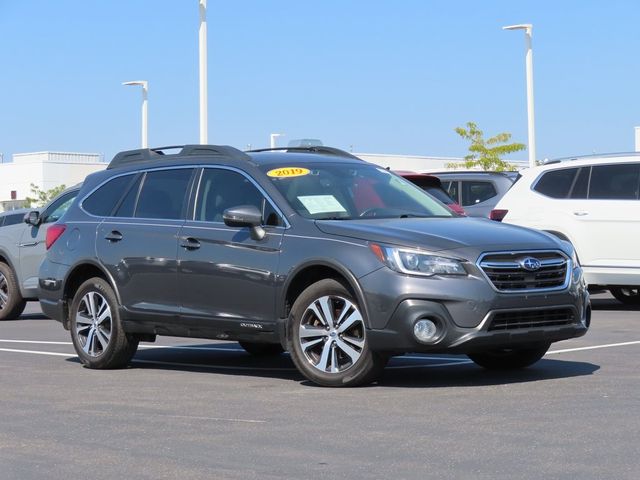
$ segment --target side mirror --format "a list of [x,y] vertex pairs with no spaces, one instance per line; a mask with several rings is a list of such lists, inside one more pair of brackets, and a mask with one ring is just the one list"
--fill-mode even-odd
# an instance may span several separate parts
[[38,211],[31,211],[26,214],[24,218],[24,222],[35,227],[37,227],[40,223],[41,219],[40,214]]
[[262,221],[262,214],[254,205],[243,205],[241,206],[233,207],[225,210],[223,213],[223,218],[225,225],[232,227],[251,227],[251,237],[255,240],[262,240],[265,236],[265,230],[261,227]]

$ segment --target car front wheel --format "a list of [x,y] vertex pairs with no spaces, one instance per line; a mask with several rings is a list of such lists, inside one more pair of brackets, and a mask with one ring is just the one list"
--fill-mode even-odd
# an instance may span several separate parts
[[70,331],[74,347],[81,362],[88,368],[101,369],[121,368],[127,365],[137,350],[138,340],[132,335],[128,334],[123,330],[119,315],[117,299],[111,286],[103,278],[93,278],[83,283],[77,291],[71,304],[70,311]]
[[628,287],[613,287],[609,289],[612,295],[619,301],[627,305],[637,306],[640,305],[640,286],[630,286]]
[[467,355],[476,364],[490,370],[508,370],[525,368],[539,361],[546,353],[550,346],[549,342],[534,347],[526,348],[496,349]]
[[386,357],[371,351],[367,343],[364,313],[357,301],[344,285],[333,279],[324,279],[310,286],[296,299],[290,313],[288,327],[288,350],[297,368],[307,379],[322,386],[343,387],[357,386],[369,383],[376,379],[386,364]]

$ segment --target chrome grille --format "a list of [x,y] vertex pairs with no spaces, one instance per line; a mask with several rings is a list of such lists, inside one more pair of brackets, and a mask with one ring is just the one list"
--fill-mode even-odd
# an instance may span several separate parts
[[489,325],[488,331],[505,330],[528,329],[546,327],[570,325],[575,323],[575,316],[574,311],[570,308],[555,308],[551,309],[542,309],[496,313],[493,317]]
[[[566,288],[569,278],[569,259],[562,253],[555,251],[533,251],[529,252],[502,252],[488,253],[481,256],[478,265],[496,289],[502,292],[512,292],[558,290]],[[534,271],[527,270],[523,265],[524,259],[531,258],[540,261],[540,267]]]

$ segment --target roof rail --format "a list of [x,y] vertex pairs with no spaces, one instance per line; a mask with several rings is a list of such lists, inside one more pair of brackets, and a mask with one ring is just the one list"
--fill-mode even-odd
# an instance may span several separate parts
[[[161,160],[168,156],[215,156],[234,160],[247,161],[252,159],[247,154],[231,146],[217,145],[184,145],[182,146],[169,146],[153,148],[148,148],[125,151],[116,154],[109,164],[107,169],[120,168],[134,164]],[[169,150],[180,150],[175,153],[164,153]]]
[[581,155],[565,157],[554,159],[545,160],[542,164],[545,165],[553,164],[568,161],[578,160],[592,158],[611,158],[631,156],[640,156],[640,152],[635,151],[633,152],[620,152],[614,153],[592,154]]
[[332,147],[319,145],[317,146],[293,147],[283,147],[269,148],[249,150],[248,153],[252,153],[274,151],[296,152],[301,153],[316,153],[333,155],[352,159],[363,160],[358,157],[350,153],[340,149]]

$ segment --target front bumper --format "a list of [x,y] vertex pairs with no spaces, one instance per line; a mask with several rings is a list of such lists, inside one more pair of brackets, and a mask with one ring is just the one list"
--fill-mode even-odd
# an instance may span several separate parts
[[[560,305],[553,309],[547,307],[525,308],[518,310],[493,310],[487,314],[481,323],[476,328],[465,328],[457,326],[444,306],[436,302],[420,300],[406,300],[401,303],[385,329],[368,329],[367,334],[370,347],[373,351],[405,352],[455,353],[464,354],[495,348],[515,347],[555,342],[584,335],[589,327],[591,312],[587,296],[585,304],[580,308],[570,305]],[[541,326],[514,325],[510,328],[492,330],[492,322],[501,314],[516,314],[542,312],[552,310],[565,310],[572,313],[572,320],[563,325]],[[413,333],[415,323],[422,319],[430,319],[438,325],[440,333],[433,343],[424,343],[417,340]]]
[[[591,312],[589,295],[579,266],[566,289],[551,292],[503,293],[495,291],[481,275],[471,274],[465,277],[419,278],[397,274],[387,269],[382,269],[360,279],[366,300],[369,323],[367,336],[370,348],[375,351],[397,353],[417,352],[466,354],[495,348],[525,347],[529,345],[555,342],[584,335],[589,327]],[[433,320],[438,326],[439,333],[431,344],[418,341],[414,334],[414,325],[421,319]],[[553,321],[557,317],[562,317],[561,321]]]

